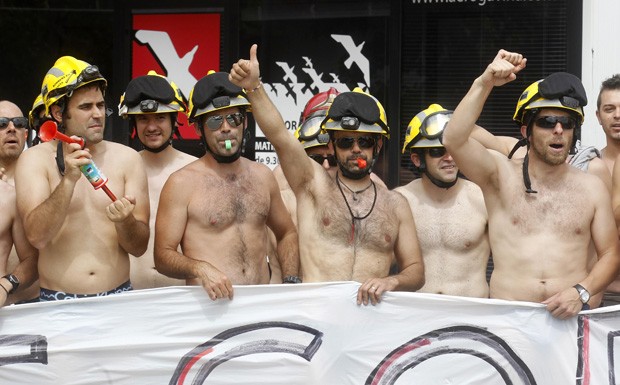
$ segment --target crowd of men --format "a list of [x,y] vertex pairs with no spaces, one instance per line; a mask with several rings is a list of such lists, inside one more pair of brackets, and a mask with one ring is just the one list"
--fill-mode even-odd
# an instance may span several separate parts
[[[618,227],[620,223],[620,165],[615,166],[620,150],[620,74],[603,82],[597,101],[597,117],[608,143],[603,150],[579,146],[587,96],[579,78],[567,73],[554,73],[528,86],[518,99],[513,119],[520,127],[522,139],[495,136],[475,124],[494,88],[515,80],[528,62],[521,54],[500,50],[453,111],[434,103],[414,116],[406,128],[403,151],[420,177],[391,191],[372,170],[391,131],[381,102],[361,89],[341,93],[333,89],[321,91],[307,103],[295,135],[291,135],[261,82],[257,45],[253,45],[247,58],[234,63],[229,72],[211,72],[196,82],[187,99],[173,81],[153,71],[130,80],[119,104],[119,115],[128,120],[132,133],[139,141],[143,150],[104,140],[107,81],[96,66],[70,56],[60,57],[45,75],[40,93],[27,117],[10,101],[0,101],[0,274],[0,304],[71,299],[116,294],[132,290],[185,284],[202,286],[211,300],[233,300],[235,285],[343,281],[359,281],[358,305],[378,304],[385,292],[397,290],[543,303],[554,317],[568,318],[587,308],[620,303]],[[250,116],[259,125],[278,155],[281,165],[274,170],[242,156]],[[181,113],[186,113],[206,152],[199,159],[172,147]],[[494,269],[488,282],[486,272],[491,255]]]

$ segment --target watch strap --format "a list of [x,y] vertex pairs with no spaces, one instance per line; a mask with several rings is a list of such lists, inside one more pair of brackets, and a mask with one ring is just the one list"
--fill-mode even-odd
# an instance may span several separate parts
[[20,283],[18,278],[13,274],[8,274],[4,276],[1,278],[5,278],[10,283],[12,287],[11,290],[8,291],[9,294],[13,294],[17,289],[18,288]]
[[302,281],[300,277],[296,276],[287,276],[283,278],[283,283],[292,283],[296,284],[298,283],[302,283]]
[[[589,301],[590,295],[589,291],[579,284],[577,284],[573,286],[577,291],[579,295],[579,297],[582,303],[585,304]],[[586,295],[587,299],[585,302],[583,299],[584,293]]]

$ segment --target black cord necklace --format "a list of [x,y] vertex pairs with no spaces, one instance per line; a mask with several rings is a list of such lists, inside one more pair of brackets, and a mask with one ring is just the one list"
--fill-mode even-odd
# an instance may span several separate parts
[[369,185],[364,188],[360,190],[355,191],[348,186],[348,185],[341,181],[338,179],[339,184],[343,185],[346,189],[350,191],[352,194],[353,201],[358,201],[357,194],[360,194],[364,192],[370,188],[372,185],[373,187],[373,181],[371,180]]
[[[347,185],[340,181],[339,173],[336,174],[336,179],[339,190],[343,198],[351,216],[352,220],[351,234],[350,243],[354,242],[355,236],[355,219],[360,221],[368,217],[372,212],[375,206],[377,197],[377,191],[375,183],[371,180],[371,184],[365,188],[356,192],[349,188]],[[357,201],[355,194],[360,193],[367,190],[371,185],[374,190],[374,196],[372,205],[368,212],[363,216],[355,216],[341,186],[341,184],[343,185],[352,192],[354,201]]]

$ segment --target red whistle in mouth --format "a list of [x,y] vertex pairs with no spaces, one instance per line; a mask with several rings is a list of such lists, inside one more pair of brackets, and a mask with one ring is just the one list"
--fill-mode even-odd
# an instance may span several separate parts
[[365,169],[367,165],[367,163],[365,159],[361,158],[357,158],[357,162],[358,168],[363,169]]

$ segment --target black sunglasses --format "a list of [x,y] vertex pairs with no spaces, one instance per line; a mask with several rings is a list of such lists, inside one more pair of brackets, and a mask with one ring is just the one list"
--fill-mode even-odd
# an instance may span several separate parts
[[23,117],[16,117],[10,118],[4,117],[0,117],[0,129],[3,129],[2,130],[7,128],[10,122],[12,122],[15,128],[22,129],[27,127],[28,126],[28,122],[27,118]]
[[351,149],[356,141],[360,149],[366,149],[373,148],[377,142],[375,138],[371,136],[361,136],[357,138],[351,137],[346,137],[336,138],[334,141],[337,147],[341,149]]
[[312,154],[307,155],[313,160],[318,163],[318,164],[323,165],[324,161],[327,160],[330,167],[333,167],[337,165],[336,159],[334,155],[330,155]]
[[440,158],[446,155],[447,152],[445,148],[443,147],[434,147],[428,149],[428,155],[433,158]]
[[241,113],[237,112],[232,114],[222,115],[217,115],[211,116],[206,119],[206,125],[211,131],[215,131],[219,129],[223,125],[224,117],[231,127],[238,127],[243,124],[245,119],[245,115]]
[[558,122],[559,122],[564,130],[568,130],[576,128],[577,123],[576,119],[566,116],[543,116],[545,117],[540,117],[536,119],[536,125],[542,128],[547,129],[551,129],[555,128]]

